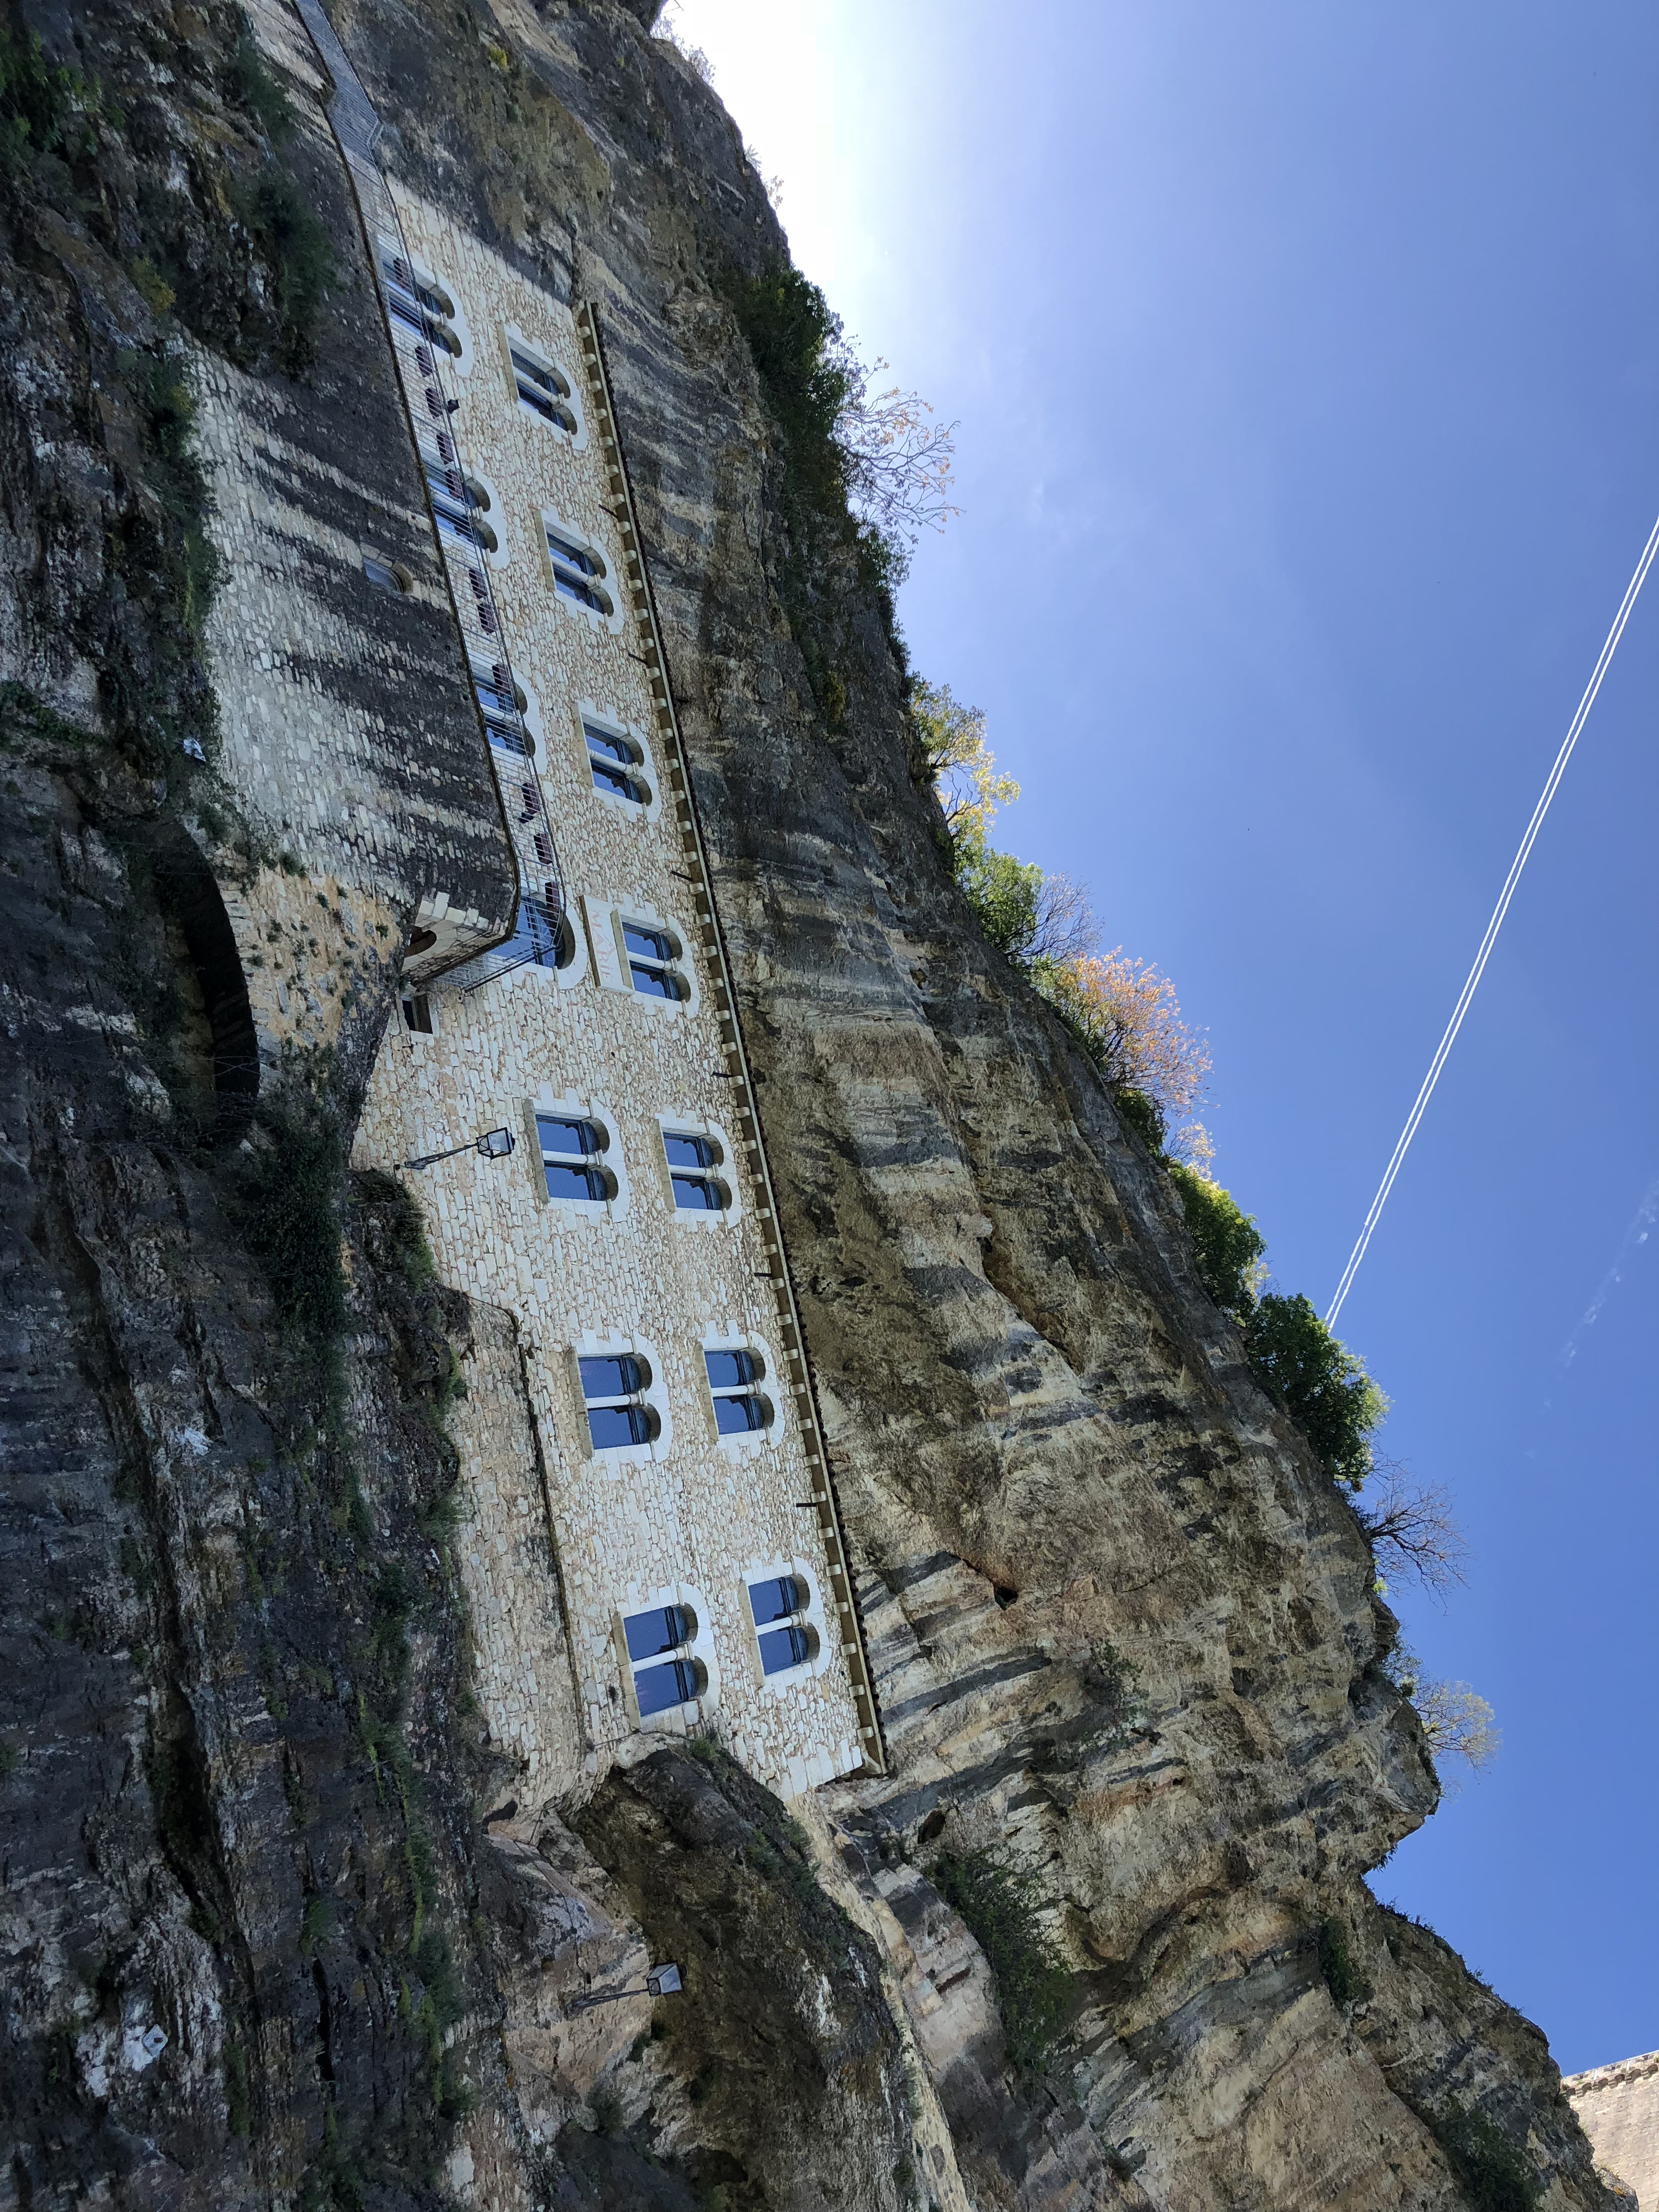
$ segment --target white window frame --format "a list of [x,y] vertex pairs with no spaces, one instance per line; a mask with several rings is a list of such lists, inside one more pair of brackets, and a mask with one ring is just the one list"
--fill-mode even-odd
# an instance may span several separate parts
[[436,272],[416,254],[404,254],[401,243],[395,244],[382,236],[380,241],[382,256],[382,271],[387,282],[395,282],[388,263],[397,259],[406,259],[418,283],[449,302],[450,312],[439,317],[457,338],[460,349],[456,355],[443,348],[446,363],[458,376],[469,376],[476,358],[470,326],[455,287],[447,278]]
[[[659,1462],[667,1457],[672,1444],[672,1428],[663,1362],[653,1343],[641,1337],[586,1332],[574,1340],[570,1346],[569,1371],[583,1450],[576,1455],[583,1464],[612,1471],[625,1466]],[[594,1449],[587,1421],[587,1402],[583,1393],[579,1361],[584,1358],[612,1358],[629,1356],[644,1364],[650,1380],[637,1396],[657,1416],[658,1435],[642,1443]]]
[[[515,963],[488,980],[505,988],[510,988],[528,978],[550,979],[562,988],[580,981],[586,966],[583,933],[568,906],[562,917],[563,926],[568,929],[572,951],[571,961],[562,968],[515,955]],[[531,896],[539,904],[544,903],[536,891],[526,893],[520,883],[520,902]],[[515,934],[520,915],[515,912]],[[492,949],[500,953],[506,948],[499,945]]]
[[[751,1330],[735,1334],[710,1328],[699,1337],[700,1377],[714,1443],[726,1456],[739,1460],[778,1446],[782,1436],[787,1389],[769,1343]],[[761,1396],[770,1407],[770,1418],[761,1430],[722,1435],[713,1413],[716,1389],[708,1378],[704,1355],[712,1352],[746,1352],[759,1361],[763,1373],[756,1384],[721,1390],[718,1395],[732,1396],[752,1394]]]
[[[742,1570],[739,1604],[747,1634],[749,1656],[757,1684],[765,1691],[783,1691],[822,1675],[839,1651],[838,1636],[833,1640],[828,1626],[818,1576],[803,1560],[778,1554],[769,1560],[748,1564]],[[791,1619],[813,1630],[818,1648],[805,1662],[768,1674],[763,1665],[758,1638],[764,1632],[755,1624],[750,1595],[751,1587],[787,1575],[793,1577],[808,1591],[808,1603]]]
[[[575,736],[582,771],[588,775],[592,797],[634,823],[655,825],[661,814],[661,787],[652,750],[644,732],[639,726],[599,708],[592,699],[578,700],[574,711]],[[586,725],[591,723],[607,734],[627,743],[639,755],[638,773],[649,794],[643,805],[592,784],[590,763],[592,757],[586,737]]]
[[[665,1019],[696,1016],[700,1002],[696,966],[691,951],[693,934],[678,917],[659,914],[642,901],[600,900],[584,895],[580,902],[586,923],[596,979],[602,988],[619,992]],[[672,964],[687,988],[685,997],[670,1000],[635,990],[630,972],[631,959],[623,935],[623,923],[665,934],[681,948]]]
[[[607,556],[591,533],[550,508],[539,509],[541,551],[549,591],[558,605],[573,619],[580,620],[593,630],[605,629],[616,635],[622,631],[623,618],[620,593]],[[560,590],[549,532],[573,544],[596,563],[596,573],[581,579],[605,605],[604,611],[585,605]]]
[[[630,1584],[612,1615],[612,1639],[620,1663],[625,1702],[633,1732],[685,1735],[693,1724],[717,1706],[720,1692],[720,1675],[712,1630],[711,1609],[702,1591],[689,1583],[677,1582],[647,1589]],[[689,1644],[677,1648],[675,1654],[701,1664],[706,1678],[705,1688],[697,1698],[649,1716],[641,1715],[634,1686],[635,1668],[662,1662],[635,1662],[627,1650],[625,1620],[672,1605],[689,1609],[696,1624],[696,1632]]]
[[[568,1091],[557,1097],[544,1085],[527,1103],[526,1117],[541,1203],[550,1212],[565,1218],[600,1224],[624,1219],[631,1208],[629,1182],[618,1128],[618,1117],[605,1102]],[[558,1198],[548,1193],[543,1168],[543,1152],[537,1115],[587,1122],[599,1129],[605,1142],[599,1156],[589,1156],[615,1182],[613,1195],[600,1200]]]
[[[515,413],[531,414],[542,431],[568,447],[573,453],[585,450],[588,441],[587,426],[577,379],[568,373],[549,346],[527,337],[516,323],[507,322],[501,327],[501,357]],[[520,396],[517,369],[512,357],[514,347],[553,375],[560,387],[559,399],[574,418],[574,431],[546,421],[533,410],[524,407]]]
[[[744,1206],[741,1184],[735,1171],[734,1148],[725,1127],[698,1114],[688,1113],[656,1115],[656,1162],[665,1204],[676,1223],[687,1227],[720,1231],[735,1225],[743,1218]],[[672,1170],[668,1161],[664,1139],[670,1135],[700,1137],[715,1146],[720,1156],[710,1172],[728,1193],[727,1206],[714,1212],[679,1208],[676,1203],[672,1184]]]

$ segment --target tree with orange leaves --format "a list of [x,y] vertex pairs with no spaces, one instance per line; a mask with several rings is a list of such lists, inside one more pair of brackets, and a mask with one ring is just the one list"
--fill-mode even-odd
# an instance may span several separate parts
[[1170,1125],[1190,1114],[1202,1098],[1212,1061],[1204,1036],[1183,1022],[1171,981],[1150,963],[1125,954],[1120,946],[1105,954],[1039,965],[1032,978],[1073,1031],[1115,1094],[1133,1094],[1146,1102],[1156,1140],[1162,1145]]

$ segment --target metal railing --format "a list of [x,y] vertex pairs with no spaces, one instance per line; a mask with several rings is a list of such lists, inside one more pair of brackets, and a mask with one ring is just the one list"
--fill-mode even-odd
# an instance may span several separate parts
[[526,698],[514,678],[494,592],[488,553],[491,534],[455,424],[459,404],[452,389],[452,333],[443,302],[413,253],[376,150],[383,128],[319,0],[295,2],[336,89],[328,116],[352,180],[409,420],[426,478],[429,509],[519,872],[520,894],[514,936],[450,972],[468,988],[524,963],[556,964],[568,905],[567,887],[540,780],[534,764],[535,742],[525,720]]

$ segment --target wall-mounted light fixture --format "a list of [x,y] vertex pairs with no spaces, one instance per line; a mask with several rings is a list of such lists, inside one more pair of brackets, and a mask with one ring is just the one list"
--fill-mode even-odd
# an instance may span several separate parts
[[606,2002],[645,1995],[656,1997],[681,1992],[683,1986],[680,1970],[677,1964],[665,1963],[648,1971],[645,1984],[611,1991],[602,1991],[580,1994],[570,1999],[566,2008],[567,2014],[575,2014]]
[[406,1169],[421,1170],[441,1161],[472,1151],[489,1159],[505,1158],[514,1152],[515,1140],[509,1128],[502,1127],[485,1133],[474,1140],[447,1150],[413,1158],[399,1164]]

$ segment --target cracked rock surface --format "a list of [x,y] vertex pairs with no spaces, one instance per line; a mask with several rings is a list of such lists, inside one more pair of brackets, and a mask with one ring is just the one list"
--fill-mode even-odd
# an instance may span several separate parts
[[[781,447],[728,295],[785,246],[738,133],[708,85],[621,0],[351,0],[332,12],[407,174],[558,295],[598,306],[882,1703],[888,1767],[784,1811],[722,1756],[665,1752],[575,1797],[533,1842],[493,1829],[508,1784],[468,1696],[465,1628],[446,1559],[457,1471],[443,1395],[476,1328],[464,1301],[423,1278],[392,1194],[343,1184],[346,1317],[330,1358],[297,1339],[249,1249],[243,1153],[190,1113],[210,1079],[216,1035],[155,850],[186,836],[233,896],[239,857],[143,755],[102,684],[111,669],[143,672],[161,727],[196,711],[205,680],[132,565],[111,567],[116,524],[158,530],[123,408],[94,404],[94,362],[159,342],[88,172],[56,211],[7,218],[0,417],[3,984],[0,1104],[6,1413],[0,1640],[3,2207],[768,2207],[1455,2212],[1468,2197],[1435,2132],[1462,2107],[1516,2148],[1547,2212],[1610,2206],[1543,2040],[1430,1933],[1377,1907],[1363,1879],[1437,1800],[1420,1728],[1387,1674],[1394,1632],[1355,1515],[1246,1371],[1237,1333],[1200,1287],[1174,1192],[1049,1012],[981,939],[941,857],[938,807],[917,776],[889,613],[848,556],[798,586]],[[197,339],[270,376],[268,314],[202,149],[234,140],[229,9],[24,9],[51,52],[102,75],[137,118],[99,161],[106,210],[167,189],[204,299]],[[1069,1978],[1066,2028],[1046,2071],[1011,2063],[995,1973],[930,1870],[982,1848],[1029,1869]],[[682,1958],[698,1998],[678,2014],[630,1995],[646,1959]],[[360,983],[351,1049],[361,1064],[396,989],[392,968]],[[1341,2004],[1320,1972],[1319,1929],[1342,1928],[1355,1972]]]

